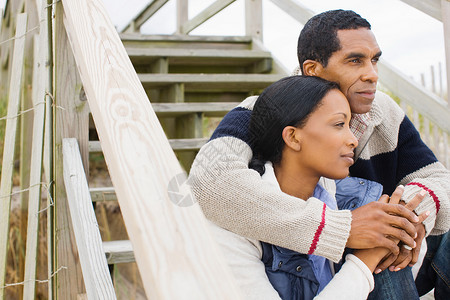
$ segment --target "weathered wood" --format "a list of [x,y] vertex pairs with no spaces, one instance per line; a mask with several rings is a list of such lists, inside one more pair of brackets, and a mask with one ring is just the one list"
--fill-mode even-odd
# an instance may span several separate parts
[[14,154],[16,139],[16,133],[18,122],[17,116],[20,105],[22,86],[25,39],[24,35],[26,31],[27,21],[27,14],[18,14],[17,19],[16,32],[15,39],[9,91],[8,111],[7,114],[8,118],[6,122],[4,146],[2,163],[0,193],[0,285],[0,299],[4,299],[4,293],[5,289],[1,287],[5,286],[5,274],[6,270],[9,228],[13,169],[14,163]]
[[245,0],[245,17],[246,35],[262,41],[263,39],[263,28],[262,5],[262,0]]
[[237,92],[242,91],[261,90],[283,77],[281,74],[139,74],[139,78],[145,88],[163,88],[176,83],[184,83],[185,91],[230,91]]
[[86,175],[88,174],[89,158],[88,146],[89,120],[89,108],[82,89],[81,80],[77,71],[75,62],[63,24],[63,9],[60,1],[56,6],[54,26],[55,52],[54,62],[55,73],[54,94],[56,107],[55,112],[54,147],[54,166],[55,172],[54,176],[55,190],[55,225],[53,229],[54,235],[54,251],[55,263],[53,272],[64,266],[65,270],[56,274],[54,282],[54,295],[59,299],[74,299],[85,291],[78,254],[72,227],[63,179],[62,139],[68,137],[78,139]]
[[43,160],[43,151],[45,124],[46,104],[46,95],[48,84],[48,56],[49,52],[48,45],[49,36],[47,28],[47,15],[46,2],[43,1],[41,24],[39,35],[38,61],[36,65],[38,82],[37,83],[33,101],[34,108],[33,125],[33,138],[31,150],[31,155],[30,178],[29,184],[30,188],[28,210],[27,238],[26,243],[25,266],[24,299],[35,299],[36,271],[39,230],[39,215],[41,199],[41,188]]
[[143,45],[145,45],[145,42],[150,42],[158,44],[163,43],[194,44],[195,46],[197,43],[208,44],[225,44],[230,47],[234,44],[243,44],[246,46],[252,42],[252,38],[245,36],[206,36],[184,35],[153,35],[137,34],[121,33],[120,37],[124,44],[125,45],[138,42]]
[[128,240],[120,240],[118,241],[113,241],[103,242],[103,247],[106,257],[108,264],[127,263],[136,261],[135,259],[131,242]]
[[446,0],[441,0],[442,10],[442,14],[444,33],[444,41],[446,57],[446,62],[447,82],[447,104],[449,108],[450,106],[450,74],[450,20],[450,1]]
[[[174,151],[193,150],[199,150],[208,140],[208,138],[188,138],[186,139],[170,139],[168,140],[171,147]],[[102,147],[100,142],[98,141],[90,141],[89,144],[89,150],[91,153],[102,152]]]
[[384,60],[380,60],[378,64],[379,81],[403,101],[405,101],[441,128],[448,133],[450,132],[450,111],[447,107],[447,103],[442,99],[411,81],[411,80],[394,67]]
[[434,18],[440,21],[442,21],[441,8],[441,0],[400,0],[402,1],[413,7]]
[[137,16],[133,18],[130,22],[122,31],[123,32],[139,32],[141,26],[148,20],[163,6],[169,1],[167,0],[154,0],[148,4]]
[[151,299],[186,299],[239,298],[239,292],[230,271],[208,231],[206,223],[198,204],[182,208],[173,204],[179,200],[174,194],[170,199],[167,190],[169,183],[179,178],[182,171],[159,123],[115,29],[109,19],[101,1],[85,0],[87,1],[62,0],[67,18],[65,23],[92,113],[102,145],[111,178],[114,183],[125,224],[134,249],[135,255],[147,296]]
[[296,2],[292,0],[270,0],[286,13],[296,20],[302,24],[305,24],[311,17],[315,15],[315,13],[311,10],[302,4]]
[[237,106],[240,102],[207,102],[191,103],[152,103],[152,107],[158,117],[171,117],[183,115],[191,113],[197,113],[202,112],[204,116],[211,117],[222,117],[228,112]]
[[181,28],[181,33],[183,34],[187,34],[205,22],[218,13],[231,4],[237,0],[217,0],[214,2],[206,8],[196,16],[184,24]]
[[117,199],[117,195],[116,197],[115,191],[113,187],[104,187],[102,188],[90,188],[90,195],[93,202],[116,201]]
[[188,0],[177,0],[177,7],[176,5],[177,13],[176,33],[178,34],[182,34],[182,27],[188,20]]
[[102,244],[101,237],[89,192],[87,180],[85,174],[81,156],[76,139],[63,139],[64,181],[67,193],[71,219],[72,222],[86,289],[86,293],[89,299],[116,299],[115,292],[108,268],[107,263]]

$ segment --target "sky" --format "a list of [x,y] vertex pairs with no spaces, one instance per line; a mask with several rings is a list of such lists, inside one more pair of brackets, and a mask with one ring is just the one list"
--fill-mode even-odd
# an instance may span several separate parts
[[[443,81],[445,83],[445,57],[443,27],[442,23],[398,0],[295,0],[317,13],[331,9],[341,8],[354,10],[371,23],[372,29],[383,52],[383,58],[412,78],[419,82],[421,73],[425,74],[426,82],[430,86],[431,72],[431,65],[435,70],[438,79],[438,68],[442,67]],[[296,46],[298,35],[303,25],[290,17],[268,0],[263,0],[263,41],[265,46],[282,64],[289,71],[293,70],[297,64],[296,51]],[[244,35],[245,31],[244,18],[244,0],[238,0],[213,18],[209,20],[190,34],[196,35]],[[120,31],[150,0],[103,0],[113,23]],[[175,8],[176,0],[171,0],[141,28],[141,33],[156,34],[170,34],[174,32],[176,19]],[[213,0],[189,0],[189,18],[193,17],[203,9],[215,1]],[[0,8],[4,6],[6,0],[0,0]]]

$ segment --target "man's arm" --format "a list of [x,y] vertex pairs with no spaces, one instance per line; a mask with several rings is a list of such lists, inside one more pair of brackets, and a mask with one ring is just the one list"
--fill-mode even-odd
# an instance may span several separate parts
[[[340,259],[347,242],[352,222],[351,212],[347,210],[337,211],[329,209],[317,199],[313,198],[303,201],[278,191],[264,183],[257,172],[248,168],[252,153],[246,133],[251,111],[242,107],[229,112],[216,130],[211,141],[203,146],[196,158],[190,172],[190,181],[193,191],[207,218],[220,226],[243,236],[277,245],[302,253],[320,255],[336,262]],[[398,251],[397,245],[392,245],[382,230],[374,237],[373,232],[378,229],[386,230],[395,218],[397,224],[403,228],[404,218],[408,218],[412,221],[415,216],[406,209],[381,206],[370,209],[376,216],[360,230],[356,229],[361,236],[370,236],[366,244],[369,248],[379,246],[388,247],[393,251]],[[395,210],[401,217],[390,216],[391,208]],[[397,237],[411,245],[402,235]]]

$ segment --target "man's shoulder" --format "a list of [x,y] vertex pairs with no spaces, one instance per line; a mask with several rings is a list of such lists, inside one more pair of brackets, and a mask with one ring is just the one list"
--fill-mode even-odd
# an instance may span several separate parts
[[258,99],[258,96],[249,96],[236,107],[245,108],[249,110],[253,110],[253,108],[257,99]]
[[401,122],[404,117],[404,112],[391,96],[381,91],[377,90],[376,94],[371,111],[370,110],[369,114],[372,120],[375,125],[378,125],[386,121],[391,122],[395,120]]

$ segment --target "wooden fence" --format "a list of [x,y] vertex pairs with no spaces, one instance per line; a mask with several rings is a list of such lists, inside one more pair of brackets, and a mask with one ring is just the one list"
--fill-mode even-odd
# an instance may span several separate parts
[[[160,299],[183,299],[187,297],[198,299],[223,298],[239,299],[240,295],[232,276],[210,235],[198,205],[181,208],[172,204],[166,191],[169,181],[183,172],[167,140],[116,31],[110,21],[101,1],[83,0],[43,1],[39,10],[36,0],[8,1],[5,14],[9,20],[2,19],[0,48],[2,89],[8,90],[8,106],[0,190],[0,298],[4,298],[8,285],[23,285],[23,299],[34,299],[37,279],[36,272],[36,256],[40,215],[47,213],[48,265],[47,279],[49,298],[73,299],[77,297],[100,298],[115,298],[106,265],[106,258],[100,254],[96,220],[92,214],[91,197],[86,188],[89,161],[88,120],[91,111],[101,141],[103,150],[148,297]],[[450,167],[449,156],[450,111],[446,101],[414,83],[386,62],[380,61],[380,83],[399,97],[401,104],[420,131],[424,139],[443,163]],[[26,249],[22,282],[5,283],[5,272],[8,247],[9,225],[14,157],[19,152],[21,156],[21,192],[23,211],[27,211]],[[235,0],[217,0],[191,20],[187,15],[188,0],[177,0],[177,33],[187,34],[231,4]],[[246,34],[261,42],[262,35],[262,1],[246,0]],[[438,11],[445,28],[447,47],[450,42],[448,36],[450,3],[444,0],[413,1],[404,1],[434,15]],[[286,13],[303,23],[314,14],[309,9],[291,0],[271,0]],[[169,0],[153,0],[126,28],[125,32],[135,32]],[[41,207],[41,187],[49,188],[46,207]],[[33,118],[20,118],[21,131],[17,131],[20,116],[29,111],[33,113]],[[15,146],[18,132],[22,143],[18,152]],[[423,2],[429,3],[433,10],[419,6]],[[27,61],[32,58],[32,67],[27,70]],[[27,83],[32,87],[31,92],[21,94],[28,89]],[[15,32],[14,36],[8,37],[8,33]]]

